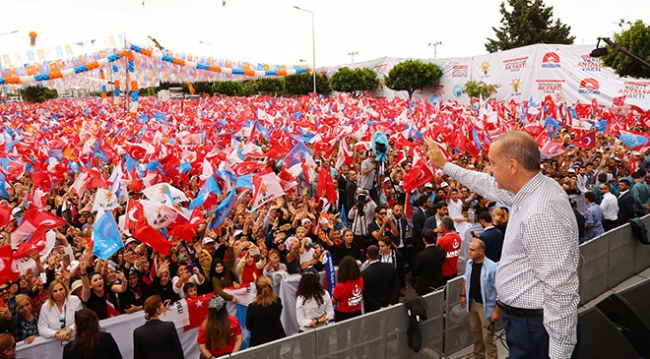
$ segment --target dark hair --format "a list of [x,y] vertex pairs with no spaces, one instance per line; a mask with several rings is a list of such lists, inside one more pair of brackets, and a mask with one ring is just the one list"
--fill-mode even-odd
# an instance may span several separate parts
[[448,207],[448,204],[444,201],[438,201],[436,204],[436,211],[441,209],[445,207]]
[[77,330],[72,346],[75,348],[80,348],[76,351],[83,353],[84,358],[91,358],[95,348],[99,345],[100,332],[99,319],[96,313],[89,309],[85,308],[75,312],[75,322]]
[[386,209],[386,205],[383,204],[381,205],[376,206],[376,207],[374,211],[374,213],[379,213],[382,211],[380,210]]
[[162,300],[160,296],[161,295],[152,295],[145,300],[144,305],[145,319],[147,319],[148,320],[156,315],[156,311],[159,309],[162,304]]
[[590,203],[595,203],[596,201],[596,197],[595,193],[591,192],[586,192],[585,195],[585,199],[589,200]]
[[414,204],[419,207],[423,206],[429,198],[427,195],[422,195],[416,200],[415,200]]
[[393,240],[388,236],[382,236],[378,241],[378,242],[381,241],[385,243],[386,245],[390,247],[393,243]]
[[350,256],[345,256],[339,264],[337,275],[337,282],[343,283],[349,280],[353,280],[357,279],[361,276],[360,272],[359,267],[354,257]]
[[434,231],[433,229],[428,228],[424,228],[422,234],[422,236],[424,240],[427,244],[435,244],[436,242],[437,235]]
[[574,209],[577,208],[577,202],[573,199],[569,199],[570,206]]
[[603,172],[602,172],[598,174],[597,180],[602,183],[606,183],[608,178],[607,173]]
[[483,220],[489,223],[492,223],[492,217],[489,211],[482,211],[478,216],[479,220]]
[[309,299],[315,300],[318,305],[324,304],[324,300],[323,296],[326,292],[320,282],[319,276],[315,274],[313,270],[304,271],[299,282],[296,292],[296,298],[303,297],[303,304]]
[[371,259],[377,259],[379,256],[379,249],[377,245],[371,245],[367,247],[366,252],[367,256]]
[[626,178],[621,178],[623,179],[619,179],[619,182],[625,183],[629,188],[630,184],[630,181]]
[[183,292],[186,293],[192,288],[197,288],[197,287],[194,283],[190,282],[189,282],[183,285]]
[[228,312],[225,305],[220,309],[210,308],[204,323],[204,330],[207,338],[206,345],[208,349],[217,350],[225,349],[228,345],[231,334],[231,325]]

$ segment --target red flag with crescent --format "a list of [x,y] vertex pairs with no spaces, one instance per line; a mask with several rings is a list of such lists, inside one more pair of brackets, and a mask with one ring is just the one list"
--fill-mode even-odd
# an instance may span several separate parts
[[410,171],[404,176],[403,181],[403,187],[406,192],[409,193],[419,186],[423,185],[429,181],[434,178],[434,172],[430,166],[426,161],[422,160],[414,164]]
[[570,144],[576,147],[587,149],[592,149],[596,147],[596,133],[597,132],[593,131],[583,136],[572,141],[571,142]]

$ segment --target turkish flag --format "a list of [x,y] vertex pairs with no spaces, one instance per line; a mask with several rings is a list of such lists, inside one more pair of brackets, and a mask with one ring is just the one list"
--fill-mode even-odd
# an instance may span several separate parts
[[0,205],[0,228],[6,226],[4,225],[8,224],[11,219],[11,215],[12,209],[8,206],[4,205]]
[[403,188],[408,194],[416,188],[428,182],[434,178],[434,173],[431,167],[423,159],[414,164],[410,171],[404,176],[403,181]]
[[162,255],[167,255],[171,247],[172,243],[165,238],[162,234],[152,227],[147,224],[145,224],[132,233],[132,236],[141,241],[147,244]]
[[7,245],[0,247],[0,284],[4,284],[10,281],[12,282],[16,282],[20,274],[14,270],[13,265],[13,253],[10,245]]
[[29,255],[29,250],[34,249],[39,252],[45,249],[47,240],[45,234],[45,230],[39,226],[33,233],[27,242],[20,242],[17,250],[14,254],[14,258],[18,259],[26,257]]
[[187,305],[189,320],[189,324],[184,327],[184,330],[187,331],[200,326],[207,316],[208,310],[208,305],[209,301],[214,295],[214,293],[210,293],[194,298],[185,298]]
[[318,178],[316,194],[318,198],[327,198],[328,204],[333,205],[338,199],[338,192],[337,188],[334,184],[329,166],[321,165],[321,168],[318,174]]
[[638,168],[638,164],[636,158],[634,154],[634,152],[633,151],[630,155],[629,162],[630,173],[632,173],[636,172]]
[[143,205],[139,202],[135,200],[129,200],[127,206],[127,210],[125,220],[125,229],[129,230],[131,229],[135,229],[142,225],[147,223],[144,214],[144,210]]
[[559,155],[565,152],[566,148],[564,147],[562,142],[552,141],[550,140],[542,147],[541,152],[541,156],[544,157],[554,157]]
[[592,149],[596,147],[596,131],[593,131],[579,138],[577,138],[569,143],[572,145],[576,147],[587,149]]

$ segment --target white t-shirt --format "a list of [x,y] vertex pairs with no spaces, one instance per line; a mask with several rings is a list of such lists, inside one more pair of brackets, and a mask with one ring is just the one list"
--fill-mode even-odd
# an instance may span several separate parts
[[617,221],[618,209],[619,211],[618,205],[618,201],[616,197],[612,193],[608,192],[603,195],[602,201],[600,205],[603,211],[603,215],[604,219],[613,221]]

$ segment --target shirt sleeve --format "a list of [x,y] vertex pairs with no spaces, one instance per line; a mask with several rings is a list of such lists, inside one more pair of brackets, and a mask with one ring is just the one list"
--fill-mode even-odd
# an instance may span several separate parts
[[444,167],[444,172],[463,184],[471,190],[492,201],[503,203],[508,206],[512,205],[514,197],[513,194],[505,190],[498,188],[496,182],[492,176],[486,173],[475,171],[465,169],[457,165],[448,162]]
[[549,353],[551,358],[570,358],[576,342],[577,310],[579,302],[577,268],[579,256],[577,242],[572,236],[573,230],[566,224],[571,221],[567,218],[560,218],[560,213],[550,213],[548,218],[533,216],[523,220],[521,236],[525,252],[536,277],[543,283],[543,295],[544,325],[549,335]]
[[234,336],[240,335],[242,334],[242,330],[240,325],[239,322],[236,317],[232,316],[229,316],[231,324],[231,335]]
[[296,297],[296,316],[297,322],[300,328],[308,327],[310,323],[313,318],[307,318],[306,313],[307,307],[311,305],[310,300],[305,301],[303,305],[304,298],[300,297]]
[[204,323],[201,323],[200,327],[199,328],[197,339],[197,344],[204,344],[208,341],[207,340],[204,328]]
[[48,325],[49,321],[49,317],[51,316],[51,310],[47,310],[47,303],[43,305],[38,322],[38,327],[39,335],[45,338],[53,338],[57,330],[50,329]]
[[334,319],[334,310],[330,295],[326,290],[325,293],[324,297],[326,309],[327,316],[327,321],[335,320]]

